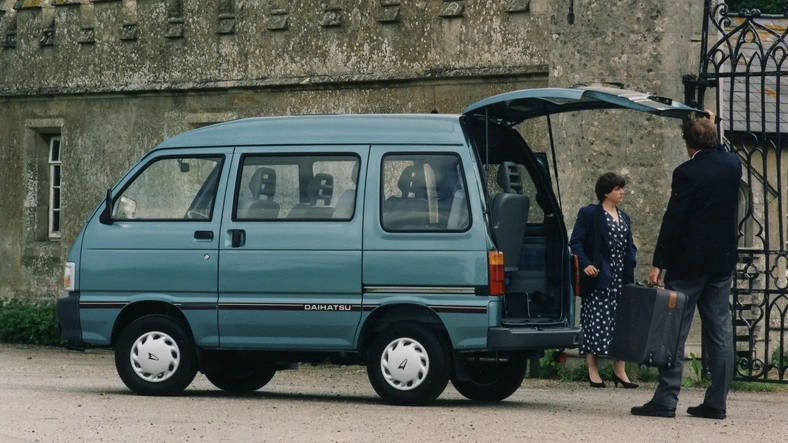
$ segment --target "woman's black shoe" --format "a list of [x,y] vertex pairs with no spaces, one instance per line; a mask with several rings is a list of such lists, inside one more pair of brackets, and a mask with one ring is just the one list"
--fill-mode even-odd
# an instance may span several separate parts
[[632,389],[637,388],[640,386],[637,384],[623,381],[614,373],[612,377],[612,380],[617,388],[619,383],[626,389]]
[[603,382],[605,381],[600,382],[596,382],[592,381],[589,379],[590,386],[594,388],[605,388],[606,386],[607,385]]

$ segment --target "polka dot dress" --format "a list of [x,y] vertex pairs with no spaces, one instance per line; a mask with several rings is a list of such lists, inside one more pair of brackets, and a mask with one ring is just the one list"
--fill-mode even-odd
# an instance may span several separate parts
[[624,265],[629,229],[619,211],[619,222],[615,221],[609,213],[605,212],[605,218],[610,240],[609,246],[611,253],[610,265],[611,269],[611,285],[603,290],[596,289],[587,297],[582,300],[581,313],[581,322],[584,332],[584,342],[580,349],[580,354],[588,354],[607,355],[615,324],[617,309],[622,290]]

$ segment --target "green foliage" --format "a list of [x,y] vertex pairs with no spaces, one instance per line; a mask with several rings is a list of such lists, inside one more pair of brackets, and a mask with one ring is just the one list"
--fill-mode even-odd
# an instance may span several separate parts
[[561,379],[562,375],[566,368],[567,365],[556,362],[555,356],[556,350],[546,350],[544,355],[540,360],[540,379]]
[[56,315],[56,305],[54,301],[47,300],[43,301],[32,301],[16,299],[10,299],[6,300],[0,299],[0,343],[30,344],[39,345],[61,345],[63,341],[60,340]]
[[788,367],[788,350],[783,350],[782,355],[782,361],[780,361],[780,353],[781,349],[779,347],[773,351],[771,357],[771,364],[778,368],[784,368]]
[[709,378],[703,375],[703,369],[701,361],[697,359],[696,355],[691,352],[690,355],[690,367],[695,377],[684,377],[682,382],[682,386],[687,387],[700,387],[704,388],[710,386],[710,382]]
[[[556,350],[546,350],[544,356],[540,360],[540,378],[574,382],[588,382],[588,364],[584,361],[569,365],[556,362]],[[657,380],[659,375],[656,369],[631,363],[626,363],[625,369],[631,381],[650,382]],[[605,360],[599,359],[598,368],[600,376],[603,380],[611,380],[613,375],[613,369],[612,362],[605,364]]]
[[627,373],[635,376],[629,378],[633,378],[637,381],[644,382],[652,382],[657,381],[659,377],[659,373],[657,369],[645,366],[639,365],[632,365],[636,368],[629,368],[630,364],[627,362]]
[[743,9],[759,9],[764,14],[784,14],[783,6],[787,3],[783,0],[725,0],[728,7],[729,13],[737,13]]

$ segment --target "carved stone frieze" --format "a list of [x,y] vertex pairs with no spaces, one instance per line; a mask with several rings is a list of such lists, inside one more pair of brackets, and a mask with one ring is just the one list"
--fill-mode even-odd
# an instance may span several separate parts
[[184,34],[184,17],[182,0],[169,0],[167,10],[167,16],[168,16],[165,36],[170,39],[174,39],[183,38]]
[[235,11],[235,0],[219,0],[218,18],[218,22],[216,30],[216,34],[235,34],[235,24],[236,20]]
[[281,9],[275,9],[271,11],[268,21],[267,29],[273,31],[287,30],[289,26],[289,14],[287,10]]
[[507,0],[505,8],[506,12],[511,14],[522,13],[530,13],[531,0]]
[[342,10],[340,6],[336,5],[331,5],[324,8],[324,12],[320,24],[323,27],[340,27],[342,24]]
[[444,4],[439,15],[440,17],[447,18],[454,18],[463,17],[464,13],[464,2],[462,1],[444,0]]
[[380,9],[377,14],[376,21],[382,23],[394,23],[400,21],[400,0],[380,0]]

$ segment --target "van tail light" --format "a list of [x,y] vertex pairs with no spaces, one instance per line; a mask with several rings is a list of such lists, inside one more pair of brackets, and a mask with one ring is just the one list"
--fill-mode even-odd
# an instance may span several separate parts
[[65,266],[64,273],[64,291],[71,292],[75,290],[75,262],[67,262]]
[[489,295],[494,296],[503,296],[505,293],[504,266],[504,257],[503,252],[497,251],[488,251],[488,264],[489,286]]

